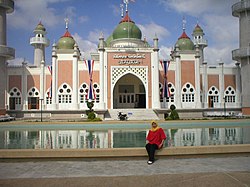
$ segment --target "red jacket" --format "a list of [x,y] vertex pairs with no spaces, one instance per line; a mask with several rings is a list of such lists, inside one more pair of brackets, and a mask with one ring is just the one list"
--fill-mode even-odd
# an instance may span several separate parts
[[164,141],[166,138],[166,136],[162,128],[160,128],[156,131],[152,131],[150,130],[148,134],[146,139],[147,139],[149,144],[156,144],[158,147],[158,149],[161,143],[163,139]]

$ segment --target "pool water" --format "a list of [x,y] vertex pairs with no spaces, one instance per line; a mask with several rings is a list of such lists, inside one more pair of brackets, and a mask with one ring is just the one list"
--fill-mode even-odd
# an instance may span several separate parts
[[[144,147],[146,143],[146,138],[148,131],[149,123],[127,124],[88,124],[87,125],[77,124],[36,125],[1,125],[0,130],[0,149],[81,149],[104,148],[123,148]],[[186,123],[163,123],[159,125],[164,129],[168,139],[165,142],[165,147],[192,146],[198,146],[244,144],[250,144],[250,125],[249,121],[245,122],[244,121],[235,123],[227,122],[197,123],[192,122]]]

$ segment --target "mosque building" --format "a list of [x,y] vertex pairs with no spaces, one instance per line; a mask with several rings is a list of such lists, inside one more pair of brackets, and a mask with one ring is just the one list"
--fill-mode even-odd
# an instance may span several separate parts
[[70,33],[67,19],[65,32],[58,41],[52,44],[52,50],[51,54],[52,64],[48,65],[45,61],[45,48],[51,44],[46,35],[46,29],[41,22],[33,29],[34,36],[30,39],[30,43],[34,48],[34,63],[31,67],[24,62],[21,66],[7,66],[7,95],[5,103],[8,113],[17,117],[25,117],[30,118],[39,116],[42,109],[45,118],[57,118],[69,117],[76,118],[85,117],[84,112],[87,108],[87,101],[91,99],[94,103],[94,111],[103,119],[117,119],[117,111],[122,111],[129,114],[130,119],[161,119],[168,112],[171,105],[175,105],[181,118],[191,118],[209,116],[236,115],[240,114],[249,115],[248,110],[242,110],[241,74],[242,70],[239,62],[233,67],[224,66],[224,62],[218,62],[218,66],[209,66],[204,60],[204,49],[208,44],[203,30],[199,24],[196,25],[190,37],[186,32],[184,23],[182,32],[176,42],[169,59],[159,59],[159,49],[157,35],[153,40],[151,45],[142,34],[141,30],[130,16],[129,12],[126,7],[126,13],[110,35],[106,39],[100,34],[97,52],[91,53],[91,59],[84,59],[75,40]]

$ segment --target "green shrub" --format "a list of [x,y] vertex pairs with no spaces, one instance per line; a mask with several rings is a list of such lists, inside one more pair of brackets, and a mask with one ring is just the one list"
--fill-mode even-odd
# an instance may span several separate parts
[[87,116],[88,114],[88,120],[92,120],[96,118],[96,115],[95,115],[94,111],[90,111],[92,112],[88,112]]
[[172,110],[169,117],[170,117],[170,119],[174,120],[178,120],[179,118],[178,112],[176,110]]

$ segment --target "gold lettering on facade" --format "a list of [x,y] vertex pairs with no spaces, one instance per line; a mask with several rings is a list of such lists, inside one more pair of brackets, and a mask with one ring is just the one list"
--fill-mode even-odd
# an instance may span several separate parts
[[114,54],[113,59],[122,59],[117,63],[120,65],[128,64],[129,65],[138,64],[142,63],[138,60],[140,59],[144,59],[146,58],[145,55],[146,54],[130,54],[128,55]]

